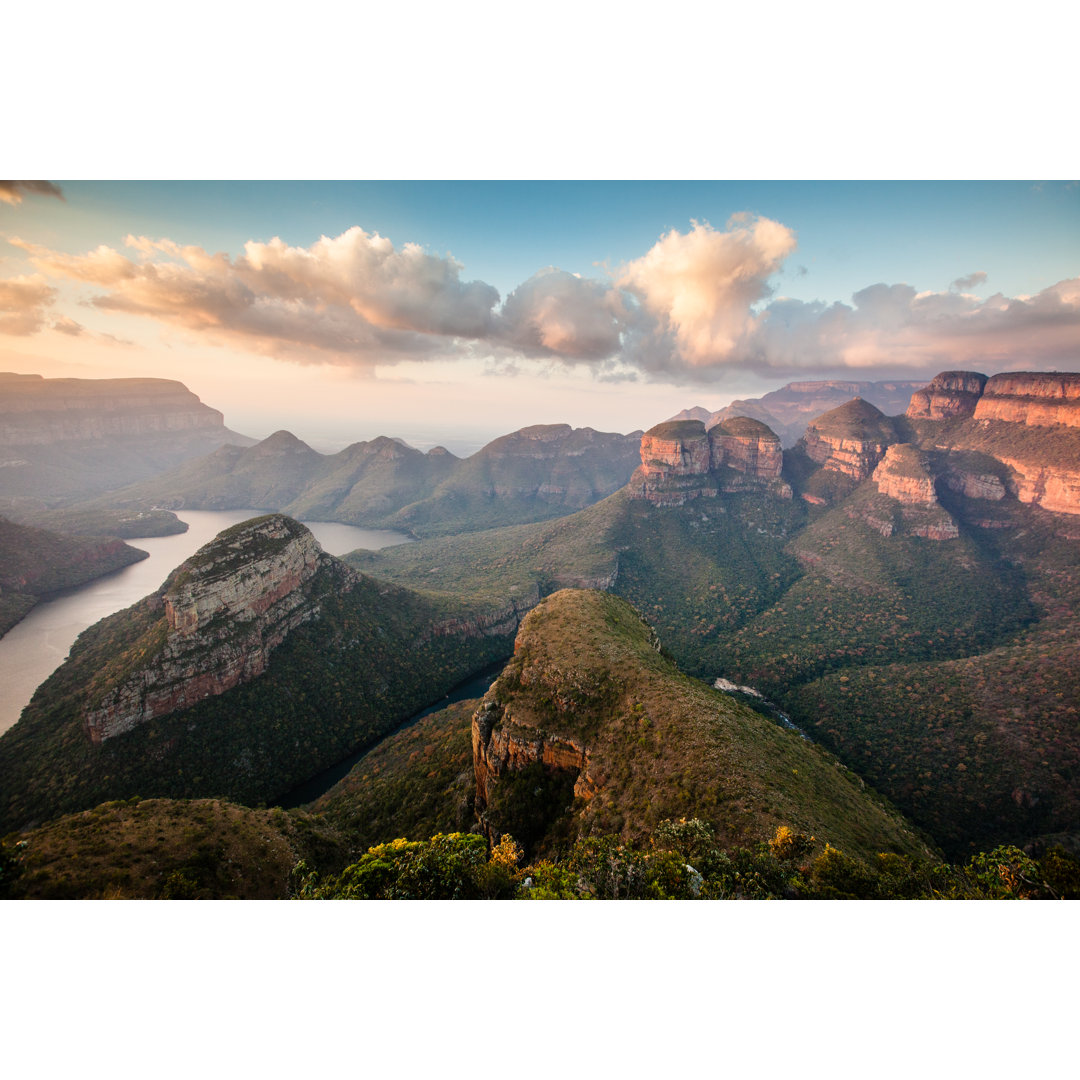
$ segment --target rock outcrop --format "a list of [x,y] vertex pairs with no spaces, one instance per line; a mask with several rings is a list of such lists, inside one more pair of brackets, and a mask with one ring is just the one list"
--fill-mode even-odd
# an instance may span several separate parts
[[180,567],[165,585],[162,618],[152,627],[132,671],[91,689],[89,699],[95,703],[84,712],[84,725],[91,739],[97,744],[158,716],[170,714],[256,678],[265,670],[270,654],[296,627],[319,615],[318,605],[311,602],[305,587],[319,571],[338,575],[337,591],[346,591],[357,581],[354,572],[325,554],[307,528],[280,515],[249,520],[224,532]]
[[958,416],[972,416],[987,383],[987,377],[979,373],[959,371],[939,373],[926,388],[913,392],[906,415],[911,418],[945,419]]
[[859,398],[855,399],[818,417],[809,424],[798,446],[810,460],[829,471],[838,473],[859,483],[871,476],[889,446],[898,440],[892,421],[871,404]]
[[1040,373],[1017,372],[996,375],[987,380],[984,391],[974,411],[975,420],[1000,420],[1040,427],[1059,425],[1076,428],[1080,426],[1080,373]]
[[958,525],[941,506],[937,497],[934,477],[931,473],[927,457],[916,447],[910,444],[891,445],[873,473],[872,479],[881,494],[901,504],[898,519],[887,520],[884,515],[874,515],[866,519],[884,535],[891,535],[900,525],[900,531],[935,540],[955,539],[959,536]]
[[699,419],[670,421],[654,426],[641,437],[641,465],[635,472],[630,485],[632,494],[660,506],[679,506],[692,499],[746,490],[765,489],[782,498],[791,498],[791,489],[781,478],[783,459],[779,439],[766,425],[748,418],[736,418],[707,430]]

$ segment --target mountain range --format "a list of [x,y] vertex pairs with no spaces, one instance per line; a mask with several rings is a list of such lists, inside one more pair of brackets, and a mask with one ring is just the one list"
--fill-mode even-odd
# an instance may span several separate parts
[[[636,463],[627,471],[620,437],[560,427],[524,429],[463,462],[380,439],[325,458],[284,432],[248,449],[227,447],[171,473],[178,499],[234,498],[366,516],[363,524],[411,523],[422,542],[334,559],[280,511],[229,529],[177,570],[155,595],[89,629],[0,744],[0,829],[20,831],[29,846],[75,842],[75,815],[99,814],[102,800],[154,799],[153,820],[181,820],[207,799],[200,821],[257,822],[232,805],[271,802],[335,762],[361,751],[354,769],[304,811],[289,811],[271,828],[282,859],[304,865],[275,889],[307,895],[415,895],[413,859],[486,868],[469,886],[488,896],[528,888],[506,867],[526,859],[551,895],[607,894],[594,882],[596,843],[641,854],[640,887],[663,895],[668,870],[694,895],[982,895],[971,876],[994,848],[997,868],[1026,857],[1056,896],[1080,847],[1077,620],[1080,615],[1080,374],[945,372],[912,393],[904,414],[889,415],[859,396],[812,418],[792,448],[754,417],[673,418],[634,438]],[[486,697],[400,728],[401,723],[486,663],[507,660]],[[157,891],[233,889],[207,867],[178,854],[173,885],[155,877]],[[514,523],[485,529],[484,506],[503,498]],[[687,877],[690,832],[713,853]],[[735,885],[723,866],[739,863],[760,886]],[[400,504],[370,505],[377,475]],[[130,888],[104,870],[87,889]],[[663,849],[685,853],[682,870],[652,858]],[[107,821],[127,830],[135,811],[107,810]],[[122,494],[132,508],[163,476]]]

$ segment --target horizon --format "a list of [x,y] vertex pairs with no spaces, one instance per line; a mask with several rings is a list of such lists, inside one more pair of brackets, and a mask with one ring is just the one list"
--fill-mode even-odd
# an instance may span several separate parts
[[419,446],[478,447],[502,434],[541,422],[628,433],[697,405],[712,411],[799,380],[928,380],[941,370],[1070,370],[1080,366],[1080,186],[1075,182],[524,182],[58,182],[0,184],[0,369],[52,378],[175,378],[224,415],[227,427],[260,439],[282,428],[325,450],[387,434]]

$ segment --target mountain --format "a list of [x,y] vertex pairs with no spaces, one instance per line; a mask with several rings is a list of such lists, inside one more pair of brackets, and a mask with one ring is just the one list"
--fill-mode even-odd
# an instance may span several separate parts
[[785,449],[794,445],[803,434],[809,420],[858,396],[890,417],[905,411],[914,392],[927,385],[920,381],[879,381],[821,380],[792,382],[759,398],[734,400],[729,406],[711,413],[701,407],[685,410],[672,419],[700,419],[708,426],[739,416],[755,419],[770,427],[780,438]]
[[756,689],[890,798],[953,855],[1002,842],[1043,845],[1055,840],[1080,848],[1080,808],[1075,781],[1080,753],[1075,717],[1080,695],[1075,633],[1080,614],[1080,531],[1068,485],[1031,487],[1024,477],[1067,474],[1079,459],[1076,429],[1065,423],[1034,425],[1049,401],[1066,417],[1070,379],[1051,374],[996,384],[995,416],[887,417],[867,402],[853,401],[814,421],[801,447],[784,453],[783,477],[800,498],[785,500],[775,481],[726,492],[711,472],[711,450],[699,420],[660,425],[642,438],[642,474],[624,490],[574,515],[552,522],[350,556],[352,565],[407,587],[443,590],[449,596],[549,593],[579,576],[628,600],[647,618],[682,669],[697,677]]
[[509,833],[529,849],[594,833],[618,835],[624,842],[639,840],[666,818],[695,817],[710,824],[723,847],[768,840],[782,824],[837,844],[850,853],[869,855],[888,850],[931,857],[932,853],[895,811],[878,801],[828,754],[726,695],[682,674],[664,653],[655,634],[626,601],[594,591],[568,590],[550,595],[525,618],[515,642],[514,655],[472,719],[472,739],[477,813],[490,838]]
[[157,592],[82,633],[64,664],[39,688],[18,722],[0,738],[0,831],[91,807],[102,800],[143,796],[224,797],[247,803],[270,800],[374,741],[476,671],[508,654],[520,615],[516,603],[453,605],[362,576],[322,551],[308,530],[291,519],[272,514],[227,529],[174,572]]
[[39,509],[116,488],[166,470],[226,443],[249,445],[254,441],[225,428],[222,413],[205,405],[180,382],[160,379],[45,379],[39,376],[0,372],[0,506],[10,509],[24,505]]
[[636,465],[640,433],[626,436],[561,425],[538,425],[498,438],[468,459],[459,459],[439,446],[424,454],[388,436],[354,444],[335,455],[320,455],[288,432],[280,431],[250,449],[225,447],[204,459],[96,501],[95,506],[161,506],[200,509],[258,509],[278,511],[310,520],[332,520],[366,527],[405,530],[417,535],[441,535],[556,517],[594,502],[625,485]]
[[74,537],[16,524],[0,516],[0,637],[17,623],[39,600],[62,589],[77,586],[147,557],[147,553],[131,547],[114,537]]

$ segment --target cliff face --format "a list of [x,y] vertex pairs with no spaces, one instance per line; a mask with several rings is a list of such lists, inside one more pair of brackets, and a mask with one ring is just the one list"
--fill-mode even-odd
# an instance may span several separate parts
[[265,670],[270,653],[294,628],[319,615],[318,606],[310,602],[304,586],[320,571],[338,575],[338,591],[348,591],[357,578],[353,572],[325,555],[309,531],[292,520],[276,515],[246,522],[227,531],[201,549],[171,577],[163,596],[163,617],[150,633],[151,658],[102,693],[90,692],[97,703],[84,713],[84,725],[96,744],[159,716],[168,715],[254,678]]
[[943,419],[958,416],[970,416],[974,414],[976,406],[987,382],[987,376],[978,373],[959,371],[953,371],[938,374],[926,388],[913,393],[906,415],[911,418]]
[[[1080,450],[1074,430],[1080,427],[1080,374],[1015,372],[988,377],[974,372],[945,372],[935,377],[930,386],[914,395],[906,417],[914,421],[926,449],[949,452],[941,477],[947,488],[968,497],[999,500],[1008,494],[1054,513],[1080,515]],[[920,420],[960,420],[964,423],[948,425],[919,425]],[[962,465],[960,461],[982,457],[984,465]]]
[[825,469],[848,477],[858,483],[868,478],[885,455],[888,446],[897,440],[890,420],[870,403],[857,398],[826,413],[810,423],[798,445],[808,458]]
[[783,461],[779,439],[767,426],[753,419],[737,418],[707,430],[700,420],[671,421],[655,426],[643,435],[640,448],[641,464],[631,480],[631,494],[660,506],[677,506],[697,497],[715,497],[721,493],[768,488],[778,497],[791,498],[790,488],[780,477]]
[[974,411],[975,419],[1002,420],[1034,426],[1050,426],[1059,424],[1071,427],[1080,427],[1080,374],[1038,373],[1007,373],[994,376],[987,380],[984,392]]
[[874,471],[872,479],[881,495],[895,500],[901,504],[899,515],[870,515],[865,519],[886,536],[897,530],[933,540],[950,540],[959,537],[958,525],[940,505],[935,488],[935,479],[931,472],[926,456],[912,444],[895,444],[889,447],[884,457]]
[[225,432],[223,413],[204,405],[198,397],[177,381],[158,379],[49,379],[0,373],[0,446],[52,444],[67,441],[103,440],[110,437],[198,431]]

